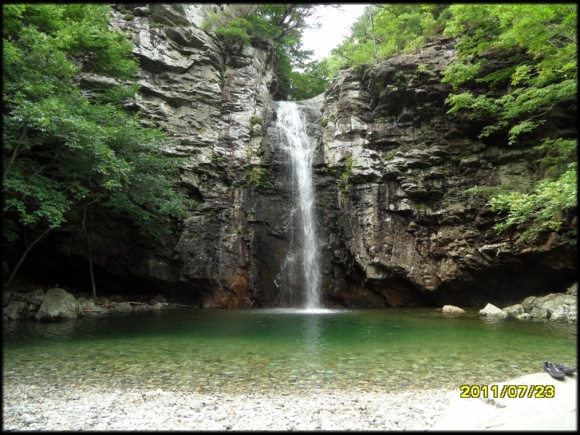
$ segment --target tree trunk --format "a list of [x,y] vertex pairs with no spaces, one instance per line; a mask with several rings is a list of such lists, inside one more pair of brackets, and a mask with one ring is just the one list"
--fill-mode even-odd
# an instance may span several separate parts
[[32,249],[44,236],[50,232],[53,228],[51,227],[46,230],[29,245],[26,248],[26,249],[20,258],[18,262],[14,268],[7,282],[6,287],[8,287],[11,283],[16,274],[16,273],[24,261],[26,257],[28,254]]
[[374,26],[374,18],[372,10],[372,6],[369,6],[368,9],[369,16],[369,20],[371,25],[371,32],[373,44],[373,51],[374,63],[376,64],[378,61],[377,57],[376,38]]
[[[93,262],[92,251],[92,247],[90,235],[90,226],[88,231],[87,229],[86,222],[86,205],[83,208],[83,217],[82,226],[85,237],[87,244],[88,256],[89,266],[89,270],[91,285],[93,298],[97,297],[96,285],[94,275]],[[92,224],[92,206],[91,209],[90,218]]]

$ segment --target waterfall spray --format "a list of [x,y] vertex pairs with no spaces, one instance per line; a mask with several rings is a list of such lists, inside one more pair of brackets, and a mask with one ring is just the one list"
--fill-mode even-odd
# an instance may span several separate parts
[[311,309],[320,308],[320,283],[321,279],[320,264],[320,255],[316,229],[315,196],[312,173],[313,151],[307,136],[305,124],[302,118],[299,108],[295,102],[278,102],[277,125],[281,135],[281,144],[288,157],[292,170],[292,181],[295,211],[300,215],[298,221],[300,227],[297,231],[301,261],[301,270],[306,291],[305,309]]

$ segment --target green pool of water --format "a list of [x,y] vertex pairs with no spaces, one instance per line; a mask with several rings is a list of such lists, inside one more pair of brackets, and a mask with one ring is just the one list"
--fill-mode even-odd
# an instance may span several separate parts
[[568,365],[576,365],[577,343],[577,325],[544,322],[496,321],[477,316],[449,317],[434,309],[413,309],[324,310],[314,313],[297,310],[212,310],[188,309],[119,316],[84,318],[61,324],[41,324],[32,322],[4,323],[3,381],[40,385],[44,383],[106,385],[110,387],[140,387],[187,391],[256,392],[270,390],[316,389],[327,391],[349,389],[392,391],[437,388],[458,388],[463,384],[486,384],[540,371],[544,361],[562,362]]

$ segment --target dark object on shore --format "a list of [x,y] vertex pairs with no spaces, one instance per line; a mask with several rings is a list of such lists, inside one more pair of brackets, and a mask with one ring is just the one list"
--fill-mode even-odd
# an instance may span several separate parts
[[565,373],[565,375],[570,375],[572,374],[576,371],[576,367],[567,367],[563,365],[565,364],[557,363],[559,364],[554,364],[555,367],[561,371]]
[[544,370],[550,374],[553,378],[558,379],[564,379],[566,375],[563,371],[556,367],[553,363],[549,362],[545,362],[544,365]]

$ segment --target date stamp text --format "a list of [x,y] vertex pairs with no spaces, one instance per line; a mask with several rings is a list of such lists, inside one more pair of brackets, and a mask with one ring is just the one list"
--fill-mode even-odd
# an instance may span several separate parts
[[460,388],[461,391],[460,398],[555,398],[555,385],[490,385],[461,385]]

